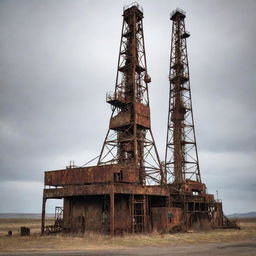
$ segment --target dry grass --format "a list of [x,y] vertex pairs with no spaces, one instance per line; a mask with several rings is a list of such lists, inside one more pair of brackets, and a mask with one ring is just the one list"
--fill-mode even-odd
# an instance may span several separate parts
[[[218,229],[218,230],[205,231],[190,233],[169,234],[161,235],[157,234],[141,235],[127,235],[120,237],[111,238],[110,236],[106,236],[90,233],[79,237],[59,235],[53,236],[45,236],[41,237],[39,234],[40,226],[40,220],[36,219],[0,219],[0,251],[22,251],[55,250],[69,250],[100,249],[111,248],[115,249],[128,247],[145,246],[180,245],[184,244],[199,243],[224,242],[239,241],[247,241],[252,240],[256,241],[256,219],[241,221],[241,230]],[[32,235],[29,237],[20,237],[17,231],[20,226],[27,226],[31,228]],[[17,230],[12,237],[6,237],[7,230]],[[49,224],[52,221],[48,220]]]

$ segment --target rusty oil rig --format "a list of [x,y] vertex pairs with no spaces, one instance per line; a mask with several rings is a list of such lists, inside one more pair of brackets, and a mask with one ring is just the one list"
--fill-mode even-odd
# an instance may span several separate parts
[[[171,13],[172,31],[169,82],[170,86],[167,137],[166,145],[165,162],[161,164],[151,129],[148,85],[151,81],[147,69],[143,29],[143,10],[136,2],[131,5],[124,7],[122,30],[119,54],[115,91],[107,94],[106,100],[112,110],[107,134],[96,166],[84,167],[76,167],[71,165],[65,169],[45,172],[42,212],[42,233],[56,230],[64,232],[85,232],[90,231],[108,234],[136,233],[156,231],[161,232],[172,232],[185,231],[196,225],[200,226],[208,225],[214,228],[224,227],[224,220],[222,204],[219,200],[215,200],[213,195],[207,193],[205,184],[201,181],[193,117],[186,41],[190,35],[185,28],[185,12],[179,9]],[[64,199],[63,211],[59,208],[54,226],[45,227],[45,208],[47,199]]]

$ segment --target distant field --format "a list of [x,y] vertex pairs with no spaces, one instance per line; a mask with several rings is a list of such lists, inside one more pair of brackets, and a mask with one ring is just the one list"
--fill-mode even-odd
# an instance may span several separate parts
[[[248,218],[240,220],[241,230],[221,229],[188,233],[168,234],[162,235],[158,234],[140,235],[127,235],[120,237],[111,238],[110,236],[105,236],[91,233],[78,236],[57,235],[53,236],[40,236],[40,219],[23,219],[25,218],[14,219],[0,218],[0,251],[36,251],[59,250],[75,250],[96,249],[117,248],[121,248],[143,246],[176,245],[203,243],[237,242],[240,241],[256,241],[256,218]],[[19,237],[19,227],[26,226],[31,228],[31,237]],[[11,238],[6,236],[8,230],[12,230],[14,234]],[[54,219],[47,219],[46,225],[52,224]]]
[[[32,234],[36,234],[40,232],[41,226],[41,219],[39,218],[0,218],[0,237],[1,237],[7,234],[7,233],[10,229],[12,231],[14,235],[18,235],[19,233],[20,227],[25,226],[30,228]],[[50,225],[53,224],[53,218],[50,218],[46,219],[46,225]]]
[[[32,219],[36,218],[39,219],[41,217],[41,213],[0,213],[0,219],[3,218],[17,218],[15,219],[22,218]],[[53,213],[46,213],[46,217],[49,218],[53,218],[55,214]]]

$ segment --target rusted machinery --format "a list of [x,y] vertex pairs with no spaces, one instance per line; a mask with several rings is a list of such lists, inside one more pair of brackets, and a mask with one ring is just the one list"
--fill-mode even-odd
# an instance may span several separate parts
[[63,227],[63,207],[56,206],[55,209],[54,223],[53,225],[49,225],[45,227],[45,233],[48,234],[58,233],[62,231]]
[[222,204],[216,201],[212,195],[206,193],[206,186],[201,182],[195,137],[191,99],[186,44],[186,38],[190,35],[186,32],[184,23],[185,15],[184,11],[176,10],[171,16],[173,26],[170,77],[170,101],[168,119],[168,127],[165,164],[161,164],[151,129],[148,84],[152,81],[147,71],[143,29],[143,10],[136,2],[124,8],[123,15],[123,21],[115,89],[114,93],[108,93],[106,99],[112,110],[107,134],[104,141],[97,165],[88,167],[76,167],[71,165],[65,169],[45,172],[42,212],[42,234],[45,234],[45,207],[47,199],[64,198],[63,221],[58,220],[58,231],[61,225],[62,232],[85,232],[90,231],[110,234],[150,232],[154,230],[161,232],[175,232],[188,229],[196,223],[200,225],[209,225],[213,227],[221,227],[223,223]]

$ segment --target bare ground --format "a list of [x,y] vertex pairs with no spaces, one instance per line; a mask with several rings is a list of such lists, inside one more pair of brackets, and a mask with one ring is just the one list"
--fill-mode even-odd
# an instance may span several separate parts
[[[14,220],[8,219],[0,219],[0,251],[0,255],[189,255],[252,255],[256,255],[256,219],[245,220],[241,222],[241,230],[222,229],[189,233],[169,234],[162,235],[158,234],[140,235],[127,235],[120,237],[113,237],[89,233],[82,236],[65,236],[61,235],[51,236],[40,236],[40,220],[18,219]],[[20,237],[18,231],[20,226],[26,226],[31,228],[32,235],[29,237]],[[13,230],[15,234],[11,237],[6,236],[8,230]],[[48,220],[49,225],[52,220]]]
[[187,256],[185,255],[194,256],[225,256],[229,255],[236,256],[256,256],[256,243],[251,241],[249,242],[244,242],[214,243],[198,244],[194,244],[179,246],[174,245],[170,246],[161,246],[140,247],[120,249],[103,249],[76,251],[48,251],[40,252],[36,251],[28,252],[21,251],[15,252],[8,252],[0,253],[1,256],[20,256],[24,255],[43,256],[104,256],[132,256],[130,255],[143,256],[149,255],[152,256]]

